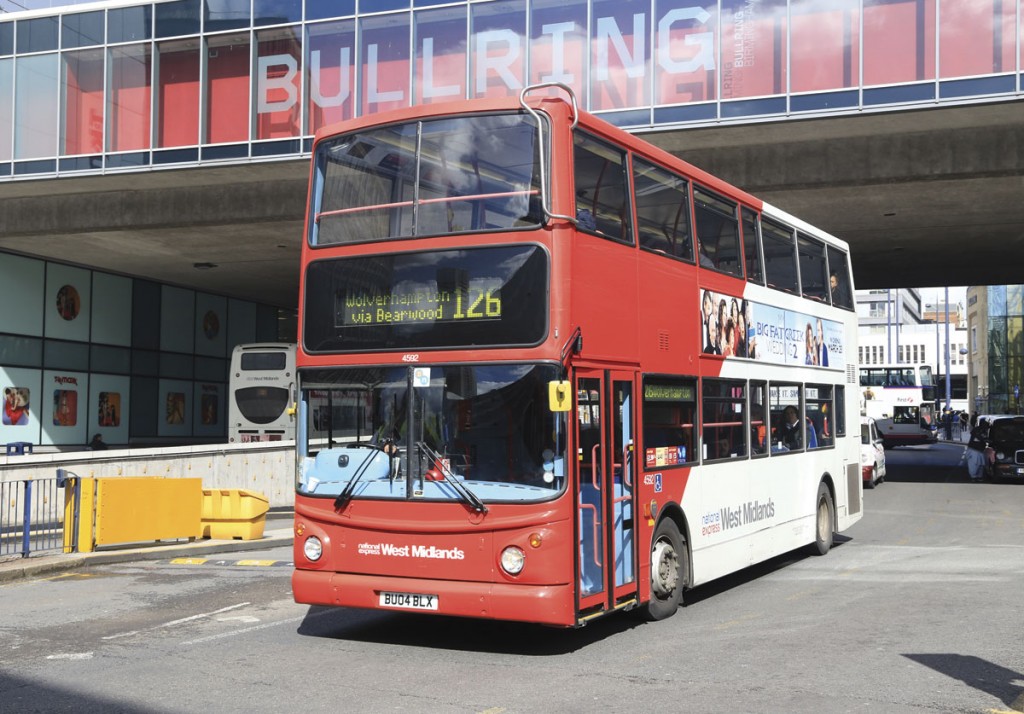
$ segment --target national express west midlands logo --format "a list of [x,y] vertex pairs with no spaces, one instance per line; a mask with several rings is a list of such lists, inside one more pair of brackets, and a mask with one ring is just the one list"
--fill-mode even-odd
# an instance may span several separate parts
[[767,502],[749,501],[732,508],[728,506],[722,508],[718,511],[705,514],[701,520],[701,535],[710,535],[733,528],[761,522],[775,517],[775,504],[770,498]]
[[449,549],[438,548],[434,546],[412,545],[399,546],[389,543],[359,543],[358,548],[358,554],[372,556],[388,556],[404,558],[417,558],[451,560],[465,560],[465,551],[457,547]]

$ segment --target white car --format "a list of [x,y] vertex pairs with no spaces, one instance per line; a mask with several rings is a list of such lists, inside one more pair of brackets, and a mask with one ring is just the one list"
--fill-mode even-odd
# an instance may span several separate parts
[[885,452],[882,439],[879,433],[874,419],[870,417],[862,417],[861,424],[861,463],[864,489],[874,488],[875,484],[884,481],[886,470]]

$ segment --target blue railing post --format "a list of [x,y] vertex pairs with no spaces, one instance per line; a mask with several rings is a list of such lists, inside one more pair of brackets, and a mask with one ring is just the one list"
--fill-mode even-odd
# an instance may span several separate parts
[[32,494],[32,480],[24,480],[25,488],[25,493],[23,515],[22,557],[25,558],[29,557],[30,551],[30,538],[31,516]]

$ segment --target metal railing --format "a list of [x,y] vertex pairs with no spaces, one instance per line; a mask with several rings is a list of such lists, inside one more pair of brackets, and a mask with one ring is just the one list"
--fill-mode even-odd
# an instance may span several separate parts
[[72,546],[65,550],[64,521],[65,487],[67,483],[65,476],[59,469],[57,478],[0,482],[0,556],[20,555],[25,559],[33,553],[48,551],[71,552]]

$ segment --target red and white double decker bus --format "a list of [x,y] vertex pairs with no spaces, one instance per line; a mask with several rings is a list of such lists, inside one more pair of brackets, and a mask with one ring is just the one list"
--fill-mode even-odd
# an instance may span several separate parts
[[856,319],[846,244],[581,110],[561,88],[544,85],[524,90],[519,100],[489,100],[420,106],[354,120],[319,132],[315,140],[301,281],[294,594],[297,603],[443,614],[575,626],[611,612],[633,609],[654,620],[673,615],[687,589],[805,545],[823,555],[862,512],[856,356]]

